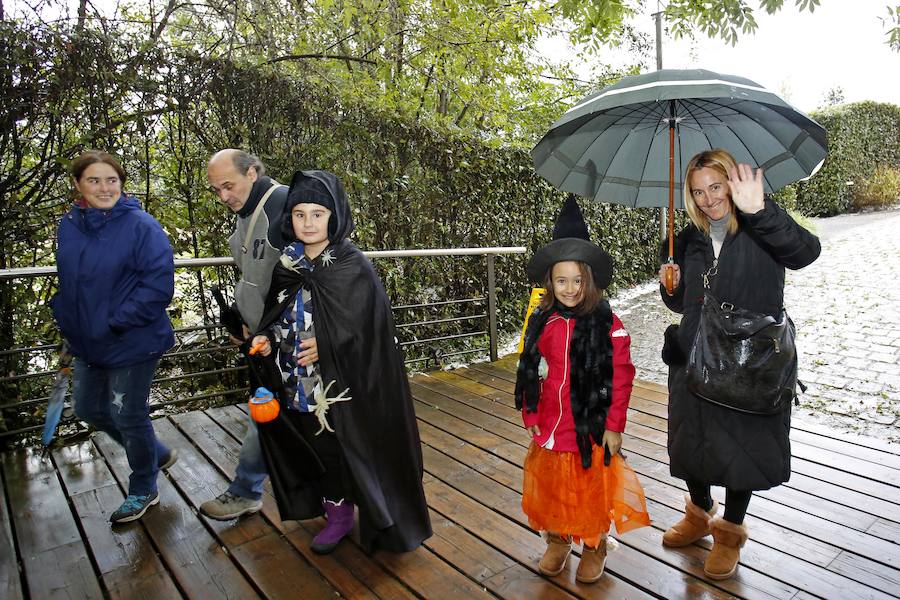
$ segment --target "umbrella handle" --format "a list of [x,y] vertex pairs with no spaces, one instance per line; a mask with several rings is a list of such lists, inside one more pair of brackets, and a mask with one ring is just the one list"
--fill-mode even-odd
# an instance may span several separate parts
[[674,294],[674,262],[673,257],[670,256],[667,263],[665,271],[665,287],[667,292],[670,296]]

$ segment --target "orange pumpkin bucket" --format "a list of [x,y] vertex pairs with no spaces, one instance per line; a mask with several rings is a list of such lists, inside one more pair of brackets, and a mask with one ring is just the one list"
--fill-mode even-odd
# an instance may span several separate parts
[[279,403],[274,397],[273,393],[264,387],[258,387],[254,396],[250,398],[249,403],[250,414],[253,420],[258,423],[266,423],[276,419],[280,411],[280,407]]

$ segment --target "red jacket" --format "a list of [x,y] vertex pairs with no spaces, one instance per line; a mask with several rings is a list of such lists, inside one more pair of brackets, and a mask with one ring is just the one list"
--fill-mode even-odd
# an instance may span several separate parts
[[[549,317],[538,341],[538,350],[548,364],[548,373],[541,383],[541,395],[536,412],[527,413],[523,407],[523,420],[526,428],[537,424],[541,433],[533,438],[536,443],[547,449],[569,452],[578,452],[574,423],[569,395],[570,377],[570,347],[576,320],[572,318],[567,319],[556,313]],[[635,371],[630,356],[630,337],[619,318],[613,313],[613,323],[609,333],[613,351],[613,369],[612,398],[606,422],[606,429],[617,432],[623,432],[626,424],[626,414],[630,399]]]

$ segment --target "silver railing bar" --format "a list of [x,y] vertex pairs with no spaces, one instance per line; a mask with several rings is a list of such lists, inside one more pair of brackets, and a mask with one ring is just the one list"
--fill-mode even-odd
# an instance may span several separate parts
[[420,344],[437,341],[441,341],[453,339],[460,339],[470,337],[475,337],[488,334],[487,330],[451,335],[430,338],[426,338],[404,342],[398,344],[402,347]]
[[399,310],[417,308],[421,308],[454,304],[459,304],[479,302],[483,302],[486,297],[478,297],[474,298],[462,299],[456,300],[442,301],[430,303],[413,304],[393,306],[393,310]]
[[479,313],[481,314],[468,315],[466,316],[426,321],[421,321],[395,325],[397,329],[419,326],[439,324],[462,321],[480,318],[484,318],[488,315],[485,313]]
[[[395,258],[418,257],[451,256],[471,256],[517,254],[523,254],[527,251],[525,247],[477,247],[475,248],[420,249],[402,250],[372,251],[363,251],[364,255],[370,258]],[[31,267],[4,269],[0,270],[0,280],[27,278],[56,275],[57,271],[55,265],[45,267]],[[232,257],[214,257],[210,258],[200,258],[178,259],[174,261],[176,268],[189,268],[227,266],[234,266],[234,261]]]

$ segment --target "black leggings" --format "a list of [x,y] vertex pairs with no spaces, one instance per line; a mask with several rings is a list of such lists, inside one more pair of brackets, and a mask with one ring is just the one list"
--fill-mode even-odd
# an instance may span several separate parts
[[[724,519],[735,524],[742,524],[753,492],[749,490],[734,490],[726,487],[726,493]],[[712,506],[713,502],[709,484],[688,481],[687,484],[692,503],[708,511]]]

